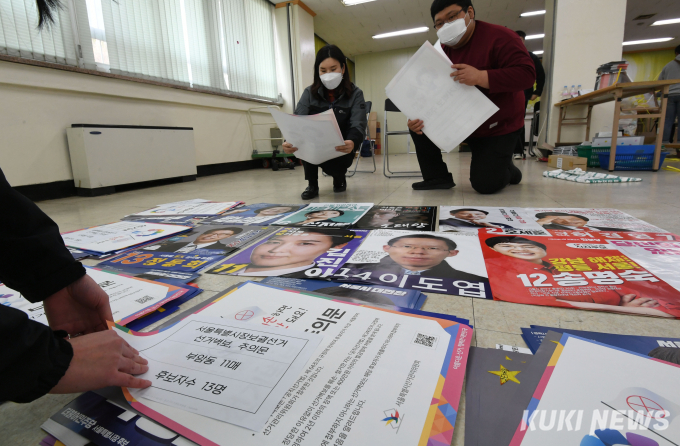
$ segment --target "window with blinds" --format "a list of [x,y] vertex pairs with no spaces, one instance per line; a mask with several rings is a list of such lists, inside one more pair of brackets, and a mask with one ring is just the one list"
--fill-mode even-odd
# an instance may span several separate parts
[[41,32],[37,30],[38,15],[34,0],[0,0],[0,54],[102,70],[117,74],[220,92],[233,93],[245,97],[279,100],[275,59],[274,6],[266,0],[63,0],[55,23]]

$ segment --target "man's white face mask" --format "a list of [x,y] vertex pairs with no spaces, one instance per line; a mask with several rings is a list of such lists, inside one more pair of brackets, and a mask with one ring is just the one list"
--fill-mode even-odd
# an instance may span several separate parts
[[449,46],[455,46],[461,39],[467,30],[468,25],[466,25],[465,18],[469,15],[466,13],[465,17],[445,24],[436,32],[442,44]]
[[339,86],[343,78],[343,74],[340,72],[333,72],[331,73],[327,73],[320,75],[320,79],[324,86],[329,90],[333,90]]

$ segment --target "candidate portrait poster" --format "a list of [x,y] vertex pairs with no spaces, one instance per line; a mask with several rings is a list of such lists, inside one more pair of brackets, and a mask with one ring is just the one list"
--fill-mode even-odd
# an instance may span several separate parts
[[467,232],[453,233],[388,230],[376,230],[371,232],[359,249],[333,277],[335,281],[366,283],[418,290],[422,292],[428,292],[480,298],[491,298],[486,270],[477,234]]
[[243,245],[271,232],[270,227],[256,226],[226,225],[219,226],[207,225],[198,227],[182,236],[173,237],[162,242],[145,246],[132,252],[101,262],[100,266],[114,265],[129,266],[140,268],[174,271],[193,272],[201,270],[224,259]]
[[606,241],[601,239],[591,239],[584,241],[580,238],[528,236],[502,236],[480,233],[481,245],[492,289],[494,299],[517,303],[593,310],[663,317],[680,317],[680,292]]
[[363,215],[371,209],[374,203],[312,203],[301,210],[272,223],[273,225],[286,226],[310,227],[329,228],[348,228],[355,224]]
[[436,227],[437,206],[380,206],[374,206],[353,226],[359,229],[390,229],[407,230],[434,231]]
[[575,230],[591,232],[635,232],[664,233],[669,232],[616,209],[569,208],[526,208],[527,213],[540,225],[547,230]]
[[264,225],[280,219],[308,206],[304,204],[284,204],[258,203],[256,204],[246,205],[226,212],[218,216],[209,218],[202,221],[201,224],[214,225],[232,224],[247,225]]
[[517,235],[549,235],[523,208],[472,206],[440,206],[439,213],[439,232],[476,232],[481,229],[485,230],[492,229],[496,232]]
[[300,278],[329,278],[345,263],[365,239],[369,231],[359,230],[318,228],[282,228],[231,257],[207,272],[211,274],[256,277],[280,276]]

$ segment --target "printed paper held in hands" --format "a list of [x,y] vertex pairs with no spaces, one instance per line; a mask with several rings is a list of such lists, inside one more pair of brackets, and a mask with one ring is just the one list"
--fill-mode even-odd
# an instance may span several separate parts
[[302,331],[286,330],[220,318],[202,315],[192,315],[169,329],[147,336],[136,336],[119,328],[117,332],[144,357],[149,360],[149,371],[139,377],[151,380],[152,386],[145,389],[128,389],[135,398],[141,397],[205,416],[259,431],[270,416],[285,393],[299,376],[303,368],[318,346],[323,336]]
[[451,78],[451,62],[440,54],[429,42],[425,42],[386,87],[386,94],[401,111],[411,120],[420,119],[424,122],[423,132],[442,150],[450,152],[498,111],[498,107],[475,87],[461,84]]
[[344,145],[344,140],[333,111],[331,110],[315,115],[304,116],[290,115],[270,107],[268,108],[286,140],[299,150],[294,153],[296,157],[313,164],[317,165],[329,160],[345,155],[345,153],[337,151],[335,147]]

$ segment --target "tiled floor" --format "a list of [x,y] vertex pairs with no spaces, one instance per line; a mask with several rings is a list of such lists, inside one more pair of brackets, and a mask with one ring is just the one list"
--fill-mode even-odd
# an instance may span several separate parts
[[[359,173],[348,181],[348,191],[338,194],[332,193],[332,179],[320,178],[321,194],[314,202],[370,202],[388,205],[461,205],[539,207],[582,207],[617,208],[672,232],[680,233],[680,200],[677,192],[680,187],[680,174],[668,171],[650,172],[632,172],[631,176],[643,177],[642,183],[587,185],[543,178],[541,173],[548,168],[546,164],[528,160],[515,162],[525,174],[521,184],[508,187],[496,195],[478,195],[468,182],[470,155],[453,153],[444,156],[458,185],[450,191],[413,191],[409,185],[418,178],[387,179],[382,174],[382,158],[378,157],[379,171],[373,174]],[[253,170],[202,178],[194,182],[143,189],[94,198],[73,197],[39,203],[40,207],[58,223],[62,232],[115,221],[123,216],[167,202],[198,198],[220,201],[242,200],[248,202],[301,203],[300,194],[306,186],[301,167],[291,171]],[[431,294],[423,309],[428,311],[452,314],[470,320],[475,329],[473,344],[482,347],[493,347],[498,343],[525,346],[519,329],[532,324],[615,333],[680,337],[680,321],[532,306]],[[37,426],[70,400],[73,396],[47,396],[27,405],[5,404],[0,407],[0,438],[3,444],[37,444],[44,435]],[[206,291],[189,304],[193,305],[242,280],[241,278],[208,275],[200,278],[197,283]],[[391,163],[392,170],[417,170],[415,155],[397,155]],[[462,399],[453,445],[463,445],[464,399]],[[362,160],[361,169],[369,168],[369,161]],[[680,167],[678,161],[670,164]]]

